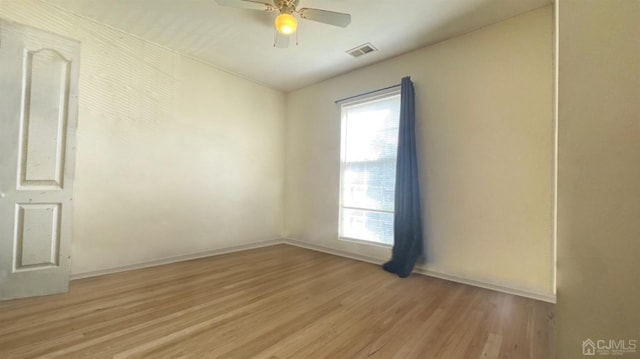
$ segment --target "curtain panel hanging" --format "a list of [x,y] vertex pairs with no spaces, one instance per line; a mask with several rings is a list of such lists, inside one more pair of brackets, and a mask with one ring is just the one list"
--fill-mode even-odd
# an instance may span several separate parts
[[415,131],[415,104],[414,87],[410,77],[404,77],[401,82],[401,103],[396,172],[394,218],[394,241],[391,260],[383,265],[384,270],[396,274],[400,277],[406,277],[410,275],[418,257],[422,254],[423,246],[423,239],[420,198]]

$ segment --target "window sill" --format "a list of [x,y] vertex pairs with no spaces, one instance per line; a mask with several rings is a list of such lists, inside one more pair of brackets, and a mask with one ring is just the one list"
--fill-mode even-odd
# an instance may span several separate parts
[[362,244],[379,247],[385,248],[389,248],[389,249],[393,247],[393,245],[391,244],[370,241],[358,239],[346,237],[339,237],[339,240],[347,242],[357,243],[358,244]]

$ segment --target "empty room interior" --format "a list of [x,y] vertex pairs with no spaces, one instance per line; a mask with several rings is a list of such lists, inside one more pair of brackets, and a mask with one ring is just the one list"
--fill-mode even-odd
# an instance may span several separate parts
[[252,0],[0,0],[0,358],[573,358],[607,356],[640,357],[640,267],[640,33],[640,0]]

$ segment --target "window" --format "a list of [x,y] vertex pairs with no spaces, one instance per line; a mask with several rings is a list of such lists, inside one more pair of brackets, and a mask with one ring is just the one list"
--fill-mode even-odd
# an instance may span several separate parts
[[352,239],[390,245],[393,243],[394,194],[400,105],[400,94],[397,89],[392,92],[342,104],[342,128],[339,235],[344,239]]

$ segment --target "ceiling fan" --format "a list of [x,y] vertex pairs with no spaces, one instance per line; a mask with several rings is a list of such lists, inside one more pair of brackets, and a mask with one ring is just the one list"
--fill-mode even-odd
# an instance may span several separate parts
[[273,0],[273,3],[250,0],[215,0],[219,5],[231,7],[263,11],[274,12],[278,11],[279,15],[275,19],[276,36],[274,42],[274,47],[287,48],[289,41],[289,35],[295,33],[297,28],[297,21],[293,14],[297,13],[300,18],[341,27],[345,27],[349,25],[351,21],[351,15],[349,14],[311,8],[305,8],[297,9],[300,0]]

